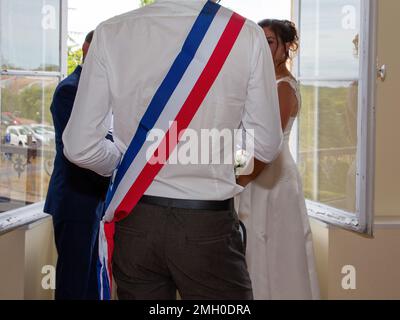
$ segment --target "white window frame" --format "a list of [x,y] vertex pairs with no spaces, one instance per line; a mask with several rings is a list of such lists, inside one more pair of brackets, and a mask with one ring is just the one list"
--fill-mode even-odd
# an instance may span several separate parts
[[[360,33],[360,66],[358,102],[359,106],[358,123],[357,162],[356,189],[356,210],[355,214],[340,210],[318,202],[307,200],[308,213],[312,217],[332,225],[371,236],[373,236],[374,212],[375,141],[375,119],[377,64],[377,0],[361,0]],[[295,75],[299,81],[323,81],[323,78],[299,77],[300,71],[299,55],[294,61],[293,70]],[[300,9],[302,0],[293,0],[293,14],[296,25],[300,28],[301,14]],[[299,142],[298,124],[294,129],[295,131],[292,143],[292,149],[295,153],[295,158],[298,158]],[[356,80],[354,79],[341,79],[338,80]]]
[[[67,76],[67,64],[68,52],[67,48],[68,30],[68,0],[60,0],[60,41],[59,45],[60,55],[60,71],[56,72],[36,71],[12,70],[0,70],[1,76],[7,75],[8,76],[35,76],[55,78],[59,78],[60,81]],[[47,217],[47,215],[43,213],[44,202],[40,202],[35,204],[27,206],[0,214],[0,235],[15,229],[21,226],[29,224]]]

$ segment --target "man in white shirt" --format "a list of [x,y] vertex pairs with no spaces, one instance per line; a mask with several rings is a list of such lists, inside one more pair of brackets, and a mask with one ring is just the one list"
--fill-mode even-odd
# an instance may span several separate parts
[[[182,164],[179,160],[177,164],[166,164],[156,177],[130,216],[118,223],[116,227],[113,269],[120,299],[174,299],[177,288],[184,299],[252,299],[251,284],[247,270],[237,215],[234,211],[232,198],[244,189],[236,181],[233,164]],[[74,163],[105,176],[111,176],[128,147],[149,104],[180,50],[192,26],[205,4],[206,0],[158,0],[152,5],[114,18],[101,24],[96,30],[94,39],[86,61],[72,115],[63,136],[65,156]],[[266,164],[274,160],[279,153],[282,140],[277,92],[272,59],[262,29],[247,19],[221,71],[188,128],[200,136],[201,129],[234,130],[241,127],[254,133],[254,155],[256,159],[255,171],[251,176],[243,180],[245,184],[256,177]],[[114,118],[113,131],[114,142],[104,139],[110,126],[111,112]],[[224,154],[224,144],[212,149],[212,153]]]

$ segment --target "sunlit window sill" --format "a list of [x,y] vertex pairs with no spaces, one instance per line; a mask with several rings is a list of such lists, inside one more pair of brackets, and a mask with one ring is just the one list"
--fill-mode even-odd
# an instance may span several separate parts
[[[381,216],[383,217],[376,217],[374,223],[374,230],[400,229],[400,214],[399,216],[387,217]],[[321,227],[329,229],[333,229],[340,228],[340,227],[333,225],[310,216],[310,220],[314,222]]]
[[44,202],[40,202],[32,205],[27,206],[0,214],[0,235],[9,232],[18,228],[25,227],[29,229],[42,222],[50,216],[43,212]]

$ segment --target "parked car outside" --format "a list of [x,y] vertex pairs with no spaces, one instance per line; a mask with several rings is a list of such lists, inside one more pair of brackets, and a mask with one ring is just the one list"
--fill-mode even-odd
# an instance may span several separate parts
[[5,141],[9,144],[15,146],[27,147],[29,139],[28,138],[30,135],[32,138],[32,145],[36,145],[37,141],[30,130],[28,130],[25,126],[19,125],[21,126],[11,126],[7,127],[6,132],[6,137]]

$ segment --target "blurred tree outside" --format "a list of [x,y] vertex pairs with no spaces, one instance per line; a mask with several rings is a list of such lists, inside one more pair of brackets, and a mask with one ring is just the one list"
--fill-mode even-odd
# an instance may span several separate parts
[[[353,167],[356,160],[357,136],[357,98],[358,88],[357,83],[344,83],[337,87],[321,84],[317,85],[305,84],[301,85],[302,99],[302,107],[300,117],[299,141],[300,145],[300,158],[299,165],[303,180],[304,191],[306,198],[333,206],[342,209],[351,211],[345,200],[353,201],[355,199],[349,199],[348,181],[355,180],[355,173]],[[318,195],[314,197],[315,177],[318,181]],[[315,145],[318,145],[318,159],[314,159]],[[318,161],[318,170],[314,170],[315,161]],[[318,116],[318,121],[314,120]]]
[[26,119],[36,123],[42,123],[51,124],[52,120],[50,112],[50,107],[54,90],[57,83],[55,79],[52,81],[34,81],[32,80],[19,90],[12,87],[2,89],[2,112],[8,112],[20,118]]
[[140,3],[142,7],[146,5],[154,3],[154,0],[140,0]]
[[82,63],[83,54],[81,44],[78,43],[75,39],[70,36],[68,38],[69,45],[68,46],[67,71],[67,75],[71,75],[76,68],[76,67]]
[[76,67],[81,64],[83,55],[82,48],[77,49],[73,46],[69,46],[68,49],[68,64],[67,62],[68,68],[68,75],[72,74]]

